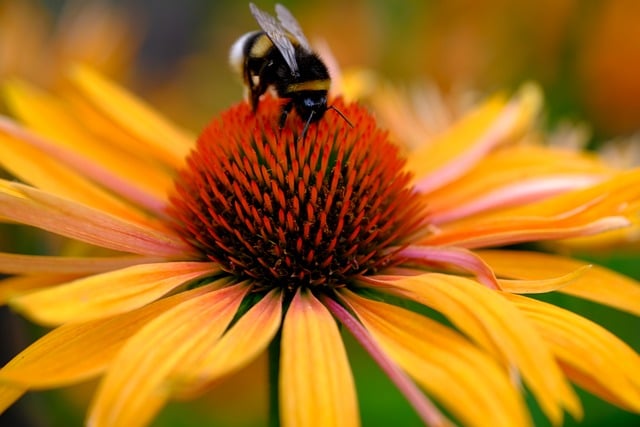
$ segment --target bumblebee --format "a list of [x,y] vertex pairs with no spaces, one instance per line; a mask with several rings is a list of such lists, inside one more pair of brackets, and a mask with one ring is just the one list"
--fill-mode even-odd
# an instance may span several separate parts
[[289,100],[283,105],[279,128],[283,128],[287,118],[292,109],[306,122],[302,134],[303,139],[310,124],[321,119],[328,109],[334,109],[350,124],[346,118],[335,108],[327,105],[327,95],[330,88],[331,80],[326,66],[317,54],[313,52],[298,22],[288,9],[278,3],[275,7],[277,19],[250,3],[250,10],[262,30],[250,32],[239,38],[233,45],[230,52],[230,61],[233,68],[241,74],[248,90],[249,100],[254,111],[258,110],[259,98],[270,88],[274,88],[278,97]]

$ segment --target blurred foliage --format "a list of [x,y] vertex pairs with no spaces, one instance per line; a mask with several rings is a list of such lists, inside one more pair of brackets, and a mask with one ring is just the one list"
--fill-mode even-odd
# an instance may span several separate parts
[[[635,0],[487,0],[480,2],[469,0],[408,0],[404,1],[360,0],[345,2],[334,0],[317,1],[281,0],[293,12],[312,41],[326,40],[342,67],[367,67],[402,85],[430,79],[446,91],[463,87],[488,92],[501,88],[516,88],[522,81],[533,80],[541,83],[546,93],[551,124],[568,117],[588,121],[592,126],[598,139],[634,133],[640,128],[640,29],[640,3]],[[64,67],[60,62],[71,57],[88,61],[134,89],[177,120],[197,130],[204,126],[210,117],[242,97],[242,86],[226,65],[229,47],[241,34],[258,28],[245,2],[225,0],[128,0],[0,0],[0,76],[20,74],[44,83],[56,79],[42,77]],[[272,12],[275,1],[256,1],[261,8]]]

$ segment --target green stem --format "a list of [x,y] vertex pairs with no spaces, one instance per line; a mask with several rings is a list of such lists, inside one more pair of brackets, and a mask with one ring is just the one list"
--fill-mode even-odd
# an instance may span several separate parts
[[280,363],[281,330],[279,331],[269,345],[269,427],[280,427],[279,398],[279,385]]

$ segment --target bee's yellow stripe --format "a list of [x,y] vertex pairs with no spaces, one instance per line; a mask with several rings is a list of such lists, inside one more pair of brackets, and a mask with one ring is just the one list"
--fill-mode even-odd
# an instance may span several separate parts
[[267,55],[270,49],[274,47],[272,41],[265,35],[267,34],[263,34],[256,38],[256,39],[253,43],[249,52],[249,56],[256,58],[261,58]]
[[295,83],[291,84],[287,86],[287,92],[291,93],[301,91],[312,91],[329,90],[331,81],[328,79],[321,80],[317,80]]

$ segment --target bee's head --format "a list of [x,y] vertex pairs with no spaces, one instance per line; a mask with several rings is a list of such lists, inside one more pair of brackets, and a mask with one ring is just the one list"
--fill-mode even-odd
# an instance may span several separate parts
[[294,107],[299,116],[304,120],[310,122],[316,122],[322,118],[327,109],[327,96],[326,92],[312,92],[299,97],[294,102]]

